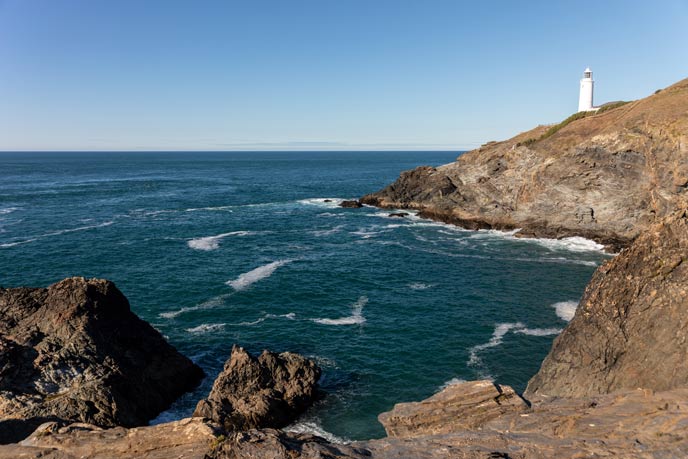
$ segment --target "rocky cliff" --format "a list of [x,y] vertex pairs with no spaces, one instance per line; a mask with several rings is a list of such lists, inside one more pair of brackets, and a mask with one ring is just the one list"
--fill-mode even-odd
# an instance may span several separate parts
[[381,191],[364,196],[362,203],[389,208],[408,208],[420,210],[422,216],[457,224],[469,228],[521,229],[519,235],[558,238],[577,235],[593,239],[616,251],[625,246],[653,223],[677,208],[677,203],[688,194],[688,78],[647,98],[587,115],[577,115],[559,125],[539,127],[502,142],[492,142],[460,156],[456,162],[439,167],[422,167],[401,174],[398,180]]
[[588,285],[573,320],[556,339],[540,370],[527,385],[526,396],[542,395],[578,397],[604,394],[624,389],[641,388],[655,390],[665,390],[688,386],[688,215],[682,210],[671,215],[645,232],[628,248],[599,268]]
[[26,288],[0,289],[0,442],[17,441],[30,433],[42,422],[49,420],[68,422],[85,422],[101,426],[135,426],[145,424],[168,406],[184,392],[194,387],[203,376],[202,370],[174,349],[155,329],[131,312],[128,301],[111,281],[71,277],[46,288]]

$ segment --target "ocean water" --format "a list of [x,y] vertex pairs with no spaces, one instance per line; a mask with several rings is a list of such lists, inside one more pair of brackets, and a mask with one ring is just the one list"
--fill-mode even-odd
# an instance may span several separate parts
[[133,310],[163,333],[172,344],[206,370],[208,377],[196,391],[183,397],[154,422],[189,416],[199,398],[206,394],[235,343],[255,353],[263,349],[298,352],[316,360],[324,370],[321,385],[325,396],[290,429],[320,433],[341,441],[379,437],[385,434],[375,417],[398,402],[421,400],[454,381],[489,377],[523,391],[558,333],[565,326],[596,266],[608,258],[595,243],[576,238],[561,241],[516,239],[512,233],[465,230],[411,216],[404,218],[388,217],[389,211],[374,208],[342,209],[336,203],[377,190],[396,179],[400,172],[423,164],[438,165],[455,160],[456,152],[396,152],[172,153],[0,153],[0,286],[46,286],[68,276],[111,278],[129,299]]

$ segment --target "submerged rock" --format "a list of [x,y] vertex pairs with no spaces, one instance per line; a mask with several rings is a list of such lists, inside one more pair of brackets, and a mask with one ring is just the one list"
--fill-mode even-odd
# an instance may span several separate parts
[[320,375],[320,370],[314,362],[297,354],[287,352],[276,354],[265,350],[257,359],[240,347],[234,345],[230,359],[226,362],[223,370],[217,378],[207,399],[200,400],[192,416],[209,418],[223,426],[227,431],[242,430],[265,427],[283,427],[293,421],[311,405],[316,395],[315,388]]
[[356,200],[343,200],[339,205],[340,207],[347,208],[359,208],[363,207],[363,205],[360,201]]
[[539,372],[530,380],[526,392],[527,397],[535,394],[576,397],[604,394],[623,389],[641,388],[655,390],[664,390],[680,387],[688,387],[688,246],[688,216],[685,211],[679,211],[645,232],[628,248],[599,268],[588,285],[573,320],[556,339]]
[[195,386],[203,376],[202,370],[168,344],[159,332],[131,312],[128,301],[112,282],[99,279],[69,278],[45,288],[22,288],[0,289],[0,444],[21,440],[44,421],[84,422],[101,426],[132,426],[143,425],[169,406],[178,397]]
[[400,218],[407,217],[409,214],[405,212],[395,212],[397,213],[392,213],[388,214],[388,217],[395,217]]

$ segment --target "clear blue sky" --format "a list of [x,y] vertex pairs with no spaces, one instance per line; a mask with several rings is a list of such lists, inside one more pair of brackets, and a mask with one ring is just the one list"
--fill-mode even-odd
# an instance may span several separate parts
[[149,0],[0,0],[0,150],[95,150],[468,149],[490,140],[504,139],[538,124],[558,121],[577,110],[578,81],[585,66],[592,67],[596,83],[595,103],[642,97],[688,76],[688,0],[626,1],[584,1],[330,0],[157,1]]

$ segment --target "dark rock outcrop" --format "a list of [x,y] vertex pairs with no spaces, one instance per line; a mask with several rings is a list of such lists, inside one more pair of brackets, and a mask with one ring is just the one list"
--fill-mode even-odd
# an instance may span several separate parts
[[226,363],[224,369],[217,378],[208,397],[199,402],[192,416],[209,418],[223,426],[228,431],[267,427],[283,427],[294,420],[310,406],[314,399],[316,384],[320,376],[320,369],[311,361],[297,354],[287,352],[276,354],[265,350],[257,359],[240,347],[234,345],[230,359]]
[[363,207],[363,205],[360,201],[356,200],[343,200],[339,205],[340,207],[347,208],[359,208]]
[[391,213],[387,216],[390,217],[403,218],[408,216],[409,214],[405,212],[394,212],[396,213]]
[[580,236],[596,240],[616,252],[627,245],[653,222],[677,209],[677,203],[688,194],[688,78],[655,95],[555,127],[541,126],[503,142],[492,142],[460,156],[456,162],[435,168],[426,166],[402,173],[396,181],[384,189],[361,198],[362,203],[387,208],[416,208],[421,216],[473,229],[521,229],[521,236],[556,238]]
[[539,372],[529,381],[526,396],[537,394],[576,397],[610,393],[618,390],[638,388],[662,390],[688,386],[688,217],[685,211],[679,211],[645,232],[628,248],[599,268],[588,285],[573,320],[555,341]]
[[170,405],[180,395],[195,386],[203,376],[202,370],[176,351],[155,329],[131,312],[128,301],[111,281],[93,279],[69,278],[45,288],[24,288],[0,289],[0,443],[20,440],[44,421],[85,422],[102,426],[135,426],[144,424]]

